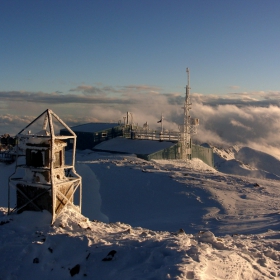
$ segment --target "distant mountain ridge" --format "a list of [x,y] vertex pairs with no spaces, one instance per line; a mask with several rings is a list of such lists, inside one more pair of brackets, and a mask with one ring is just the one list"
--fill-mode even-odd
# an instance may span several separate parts
[[266,153],[250,148],[251,147],[234,146],[227,148],[219,148],[212,146],[214,153],[214,160],[215,168],[219,171],[224,173],[231,174],[246,176],[250,177],[268,179],[280,180],[280,161],[276,158]]

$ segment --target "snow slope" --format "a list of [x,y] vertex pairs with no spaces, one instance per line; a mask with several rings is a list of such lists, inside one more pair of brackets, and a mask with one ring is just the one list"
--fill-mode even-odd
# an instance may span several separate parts
[[[209,167],[199,160],[186,162],[180,161],[159,161],[147,162],[132,155],[116,155],[84,151],[77,154],[77,172],[83,176],[83,215],[79,214],[69,207],[60,215],[53,226],[49,226],[50,216],[47,212],[25,212],[19,215],[7,216],[7,187],[8,177],[13,171],[14,166],[1,164],[0,195],[0,251],[1,256],[0,269],[0,279],[81,279],[168,279],[280,279],[280,218],[280,184],[279,180],[249,177],[250,172],[245,176],[224,173]],[[237,152],[233,152],[225,162],[235,159]],[[220,168],[224,167],[221,160]],[[270,174],[274,173],[266,170]]]
[[226,149],[213,147],[214,153],[214,160],[216,168],[220,171],[225,173],[260,178],[280,180],[280,161],[274,157],[265,153],[253,149],[248,147],[234,146]]
[[217,237],[210,231],[198,233],[194,235],[187,234],[183,231],[172,232],[164,231],[154,231],[139,227],[135,228],[120,222],[109,224],[89,220],[69,207],[58,218],[52,228],[48,224],[50,216],[47,212],[39,213],[26,212],[8,219],[3,211],[1,220],[10,222],[1,226],[1,260],[0,265],[1,279],[71,279],[138,279],[276,279],[279,268],[279,233],[272,230],[261,235],[241,235]]

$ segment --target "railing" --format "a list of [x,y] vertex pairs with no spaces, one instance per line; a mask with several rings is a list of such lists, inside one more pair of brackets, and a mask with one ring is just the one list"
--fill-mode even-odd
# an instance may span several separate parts
[[14,154],[10,154],[10,153],[6,151],[4,152],[0,152],[0,162],[4,162],[9,163],[15,161],[16,157],[16,155]]
[[179,141],[180,135],[180,133],[178,132],[171,132],[167,131],[161,132],[162,131],[143,130],[135,130],[131,132],[131,138],[134,139],[152,140],[163,141],[172,141],[176,142]]

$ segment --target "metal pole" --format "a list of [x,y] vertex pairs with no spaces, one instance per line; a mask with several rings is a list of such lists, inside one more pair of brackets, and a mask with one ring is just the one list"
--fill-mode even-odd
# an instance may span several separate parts
[[161,113],[161,133],[163,133],[163,115]]

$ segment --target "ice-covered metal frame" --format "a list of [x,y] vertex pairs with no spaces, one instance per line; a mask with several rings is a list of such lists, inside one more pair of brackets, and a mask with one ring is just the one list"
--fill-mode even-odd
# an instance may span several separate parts
[[[47,207],[52,214],[52,222],[65,205],[70,204],[74,204],[74,194],[77,192],[79,204],[74,206],[81,213],[82,199],[82,179],[77,173],[75,169],[76,137],[75,133],[51,110],[47,109],[16,135],[17,141],[17,150],[16,165],[14,173],[9,177],[8,198],[8,213],[20,212],[24,210],[28,205],[35,210],[43,210],[42,205],[38,205],[38,200],[48,193],[52,204]],[[61,163],[58,169],[56,154],[57,150],[62,148],[67,145],[67,139],[72,139],[73,143],[72,158],[70,164],[66,166],[64,158]],[[43,155],[48,148],[48,164],[45,163],[45,157],[42,156],[43,167],[31,166],[27,162],[27,150],[32,152],[37,151]],[[11,210],[11,188],[14,188],[19,196],[23,198],[26,202],[20,205],[17,203],[16,207]],[[53,118],[61,125],[68,130],[71,135],[67,136],[56,135],[54,127]],[[42,118],[44,118],[43,123],[42,130],[33,134],[29,129]],[[41,191],[36,194],[28,195],[28,191],[24,193],[22,185],[29,189],[35,188]],[[24,169],[24,176],[20,174],[19,169]],[[43,174],[47,174],[48,179],[44,179]],[[25,157],[25,163],[20,159]],[[37,179],[34,181],[34,176]],[[65,156],[63,152],[62,157]]]

